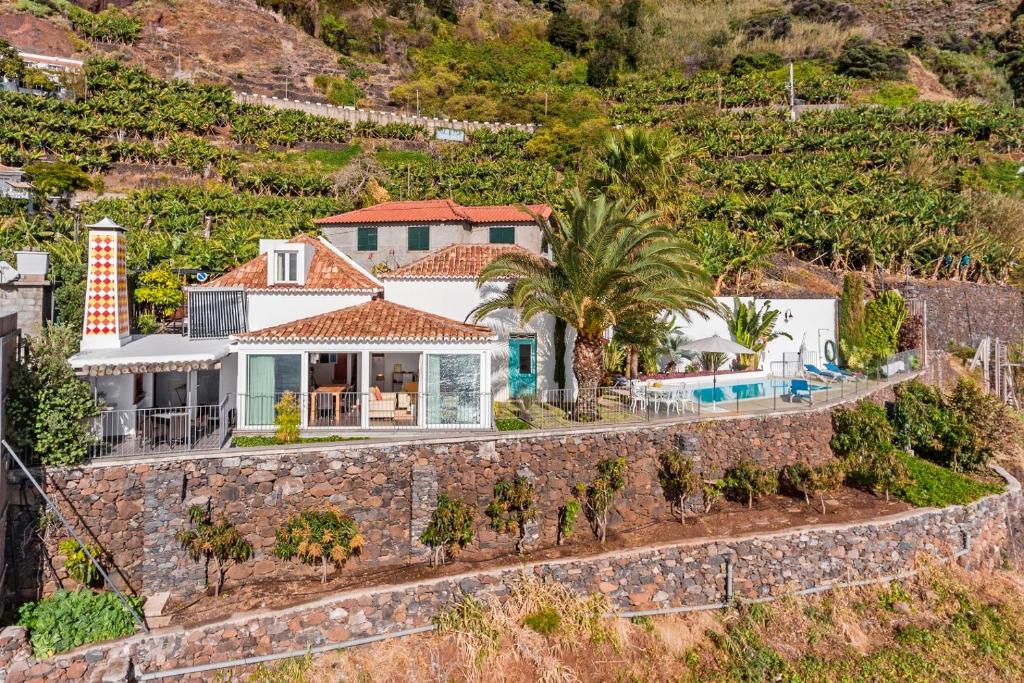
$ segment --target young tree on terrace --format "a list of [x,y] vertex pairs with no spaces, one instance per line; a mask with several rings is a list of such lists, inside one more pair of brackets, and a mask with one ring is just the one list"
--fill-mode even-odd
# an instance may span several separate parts
[[482,303],[473,313],[477,322],[493,311],[510,308],[518,311],[524,323],[541,314],[549,314],[573,326],[577,332],[574,344],[573,371],[581,392],[576,407],[576,418],[587,420],[596,418],[596,389],[603,375],[603,344],[606,331],[624,321],[631,321],[657,310],[683,314],[696,311],[702,314],[715,310],[709,280],[691,246],[670,231],[654,225],[654,213],[636,215],[630,206],[602,195],[584,196],[579,190],[573,191],[567,211],[540,225],[553,258],[552,262],[517,253],[504,254],[482,270],[477,284],[512,278],[514,282],[503,295]]

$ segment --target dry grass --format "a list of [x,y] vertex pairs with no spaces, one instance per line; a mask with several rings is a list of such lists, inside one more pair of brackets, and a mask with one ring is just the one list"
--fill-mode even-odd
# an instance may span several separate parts
[[772,51],[793,59],[832,55],[849,37],[870,35],[874,30],[867,26],[843,27],[831,24],[821,24],[798,19],[793,20],[790,35],[780,40],[758,39],[749,42],[736,27],[739,23],[757,13],[783,8],[783,3],[760,0],[670,0],[659,3],[659,11],[646,19],[644,28],[645,36],[642,58],[644,66],[657,70],[678,69],[689,71],[726,65],[740,52]]
[[[955,566],[931,564],[923,557],[921,575],[903,582],[836,591],[809,598],[787,598],[770,605],[634,620],[605,617],[607,605],[603,597],[579,597],[557,585],[524,578],[503,600],[484,604],[463,598],[439,622],[439,633],[392,641],[262,669],[241,679],[261,683],[293,683],[319,681],[431,681],[544,682],[651,680],[706,681],[759,680],[848,680],[849,673],[871,668],[867,680],[905,680],[907,670],[942,672],[963,680],[1019,680],[1024,674],[1020,632],[1024,626],[1024,575],[1014,570],[969,573]],[[557,627],[545,635],[523,624],[540,612],[558,614]],[[910,643],[906,634],[924,633],[928,636]]]

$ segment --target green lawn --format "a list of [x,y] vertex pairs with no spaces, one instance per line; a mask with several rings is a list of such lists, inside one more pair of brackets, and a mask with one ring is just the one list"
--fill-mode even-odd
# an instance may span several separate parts
[[[265,446],[282,445],[275,436],[256,435],[252,436],[237,436],[232,439],[232,446],[241,448]],[[299,437],[298,443],[302,444],[317,443],[327,443],[365,440],[369,437],[361,436],[324,436]]]

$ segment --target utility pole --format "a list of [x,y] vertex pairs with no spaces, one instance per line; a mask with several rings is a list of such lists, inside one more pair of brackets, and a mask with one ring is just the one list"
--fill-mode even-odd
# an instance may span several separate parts
[[797,118],[795,99],[794,67],[793,62],[789,62],[789,93],[790,115],[790,120],[794,122],[798,119]]
[[289,76],[285,76],[285,80],[284,87],[285,85],[284,95],[284,99],[288,99]]

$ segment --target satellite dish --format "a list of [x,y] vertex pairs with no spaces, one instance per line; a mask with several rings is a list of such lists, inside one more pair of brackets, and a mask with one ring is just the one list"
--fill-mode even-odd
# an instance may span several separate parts
[[208,280],[209,276],[206,272],[200,272],[196,274],[196,281],[200,283],[204,283]]

